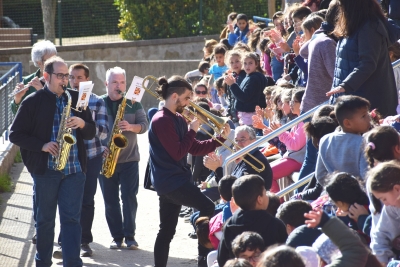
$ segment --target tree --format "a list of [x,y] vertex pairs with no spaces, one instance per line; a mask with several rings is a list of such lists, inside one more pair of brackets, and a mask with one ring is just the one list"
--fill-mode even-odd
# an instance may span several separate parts
[[56,8],[57,0],[45,0],[41,0],[42,11],[43,17],[44,32],[44,36],[46,40],[49,40],[55,43],[55,22]]

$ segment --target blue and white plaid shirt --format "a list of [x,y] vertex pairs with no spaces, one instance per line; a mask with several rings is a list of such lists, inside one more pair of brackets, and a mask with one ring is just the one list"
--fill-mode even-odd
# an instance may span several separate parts
[[88,159],[91,159],[104,152],[105,146],[102,146],[101,141],[102,140],[106,139],[109,131],[107,110],[106,109],[104,100],[98,96],[92,93],[89,100],[88,107],[91,111],[93,120],[95,121],[96,127],[96,133],[95,137],[91,140],[83,140],[86,146],[87,154]]
[[[64,108],[67,104],[67,100],[63,97],[56,97],[56,106],[52,131],[51,137],[51,141],[56,142],[58,133],[60,127],[60,123]],[[71,148],[69,156],[65,168],[62,172],[66,175],[77,173],[82,171],[78,156],[78,150],[76,142]],[[48,167],[49,169],[54,170],[55,162],[52,155],[49,152]],[[72,135],[76,136],[76,130],[72,130]],[[73,111],[71,110],[70,116],[73,116]],[[44,90],[48,90],[51,92],[46,86]]]

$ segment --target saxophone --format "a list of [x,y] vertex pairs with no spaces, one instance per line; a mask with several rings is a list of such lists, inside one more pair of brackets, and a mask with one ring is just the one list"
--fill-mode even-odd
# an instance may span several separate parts
[[128,141],[125,136],[121,134],[122,132],[118,126],[118,123],[124,119],[124,114],[126,105],[126,101],[125,94],[120,92],[123,96],[123,99],[121,103],[118,108],[117,114],[115,119],[111,134],[110,139],[107,146],[109,150],[108,156],[104,159],[101,172],[106,178],[111,178],[114,173],[119,155],[121,150],[127,147]]
[[76,143],[76,138],[72,134],[72,128],[66,128],[67,119],[70,117],[71,107],[71,103],[72,101],[71,96],[64,86],[65,94],[67,95],[68,101],[67,106],[64,107],[59,129],[56,141],[59,146],[58,155],[54,158],[55,162],[55,166],[54,169],[60,171],[64,170],[69,156],[71,147]]

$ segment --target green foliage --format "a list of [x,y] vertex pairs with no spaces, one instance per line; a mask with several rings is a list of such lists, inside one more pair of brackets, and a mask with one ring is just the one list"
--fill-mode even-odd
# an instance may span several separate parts
[[15,157],[14,162],[15,163],[21,163],[22,161],[22,157],[20,151],[18,151]]
[[[61,3],[62,25],[62,37],[73,37],[90,36],[110,34],[119,34],[118,26],[119,12],[113,4],[113,0],[63,0]],[[24,28],[33,28],[33,33],[39,35],[39,38],[43,38],[44,33],[42,12],[41,5],[41,0],[10,0],[8,1],[3,1],[3,15],[11,18],[15,23]],[[56,32],[58,38],[58,8],[56,8],[56,16],[55,20]]]
[[11,177],[7,174],[0,174],[0,193],[5,192],[10,192],[11,190],[12,183],[11,181]]
[[[120,15],[120,22],[118,25],[121,30],[120,33],[122,38],[128,40],[132,40],[179,37],[203,35],[220,33],[224,26],[228,14],[233,11],[246,14],[250,19],[254,16],[268,17],[268,4],[267,0],[198,0],[182,0],[178,1],[174,0],[114,0],[114,5],[116,5]],[[202,2],[202,27],[200,27],[200,5]],[[277,0],[276,5],[280,9],[281,0]]]

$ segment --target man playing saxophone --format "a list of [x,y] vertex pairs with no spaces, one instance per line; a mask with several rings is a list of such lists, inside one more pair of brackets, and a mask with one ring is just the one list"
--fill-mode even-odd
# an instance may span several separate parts
[[[142,134],[146,132],[148,128],[148,122],[143,107],[139,102],[123,101],[123,95],[126,91],[126,75],[125,70],[119,67],[115,67],[107,70],[105,83],[107,90],[107,94],[103,96],[107,110],[110,131],[108,137],[102,141],[103,145],[108,145],[109,139],[118,134],[122,130],[122,135],[126,137],[127,141],[127,146],[121,150],[116,162],[115,170],[108,179],[105,175],[99,175],[99,182],[103,195],[106,211],[106,218],[113,240],[110,245],[110,249],[117,249],[125,246],[129,249],[138,249],[138,244],[135,239],[135,221],[137,209],[137,200],[136,196],[138,192],[139,178],[138,162],[140,158],[137,140],[137,134]],[[121,188],[121,196],[123,203],[122,214],[119,198],[119,188]],[[118,120],[113,131],[115,120]],[[114,151],[107,151],[110,153],[116,152]],[[122,113],[120,117],[116,115]],[[125,237],[125,243],[123,242]]]
[[[34,180],[35,186],[35,198],[37,242],[35,259],[37,266],[52,266],[51,258],[53,247],[55,219],[58,204],[62,235],[63,253],[63,266],[82,266],[80,255],[81,235],[80,216],[86,168],[86,148],[83,140],[90,140],[95,136],[96,128],[89,109],[78,113],[67,107],[76,106],[78,98],[78,92],[69,89],[65,89],[69,76],[67,64],[59,57],[52,57],[44,63],[44,75],[46,83],[43,90],[39,90],[25,98],[21,104],[11,127],[10,141],[20,147],[23,161]],[[61,156],[66,157],[65,169],[55,170],[56,164],[53,158],[58,158],[60,151],[66,151],[64,147],[59,147],[57,140],[60,131],[66,133],[70,131],[77,141],[70,148],[69,153]],[[64,116],[70,112],[70,116]]]

